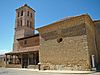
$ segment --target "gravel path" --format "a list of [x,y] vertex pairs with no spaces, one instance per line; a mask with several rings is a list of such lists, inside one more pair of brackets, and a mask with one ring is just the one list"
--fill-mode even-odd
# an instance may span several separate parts
[[10,68],[12,69],[8,68],[0,68],[0,75],[100,75],[100,72],[93,73],[89,74],[82,74],[74,73],[76,74],[64,73],[60,73],[54,72],[56,73],[48,72],[36,71],[26,70],[22,70],[14,69]]

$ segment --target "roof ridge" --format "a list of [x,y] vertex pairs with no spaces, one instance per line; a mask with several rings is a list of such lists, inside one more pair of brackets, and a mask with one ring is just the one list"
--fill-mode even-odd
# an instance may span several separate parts
[[60,20],[53,22],[53,23],[66,20],[76,17],[84,15],[88,15],[87,12],[86,14],[82,14],[73,16],[67,16],[65,17],[60,19]]
[[23,5],[16,9],[17,10],[26,6],[31,9],[35,12],[37,12],[35,10],[26,4]]
[[47,25],[37,28],[36,30],[40,28],[48,26],[52,24],[54,24],[62,21],[69,20],[73,18],[84,16],[84,15],[89,16],[86,12],[85,14],[83,14],[75,16],[66,17],[59,20],[51,23]]

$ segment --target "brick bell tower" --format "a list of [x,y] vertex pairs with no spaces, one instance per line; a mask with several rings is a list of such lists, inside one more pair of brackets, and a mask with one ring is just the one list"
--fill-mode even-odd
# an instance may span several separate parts
[[34,10],[26,4],[21,7],[17,9],[16,10],[16,15],[15,28],[14,42],[13,47],[13,51],[19,51],[19,47],[18,40],[16,39],[18,39],[30,36],[34,35],[34,31],[35,17],[35,10]]

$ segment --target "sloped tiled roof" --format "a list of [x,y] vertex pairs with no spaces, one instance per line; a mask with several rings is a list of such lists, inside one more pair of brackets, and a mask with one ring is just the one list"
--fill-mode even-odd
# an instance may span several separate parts
[[36,11],[26,4],[24,4],[24,5],[16,9],[17,10],[26,6],[31,9],[35,12],[36,12]]
[[80,14],[82,15],[72,16],[66,17],[59,20],[47,25],[41,27],[36,29],[37,30],[44,27],[51,26],[51,24],[53,24],[63,21],[68,20],[72,20],[74,18],[80,17],[85,15],[89,15],[87,14]]
[[16,40],[21,40],[34,37],[39,36],[39,34],[34,34],[34,35],[21,38],[20,38]]
[[39,46],[33,46],[35,47],[30,47],[20,48],[19,51],[17,51],[6,53],[4,53],[9,55],[10,54],[14,54],[27,53],[32,52],[39,51]]

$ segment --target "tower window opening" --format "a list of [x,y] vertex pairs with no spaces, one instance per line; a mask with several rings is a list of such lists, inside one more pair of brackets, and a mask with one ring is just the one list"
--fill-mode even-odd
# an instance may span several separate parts
[[23,16],[23,9],[21,12],[21,16]]
[[32,18],[32,14],[31,12],[31,16]]
[[19,18],[19,14],[20,14],[18,11],[18,16]]
[[20,22],[22,27],[22,20]]
[[29,21],[27,19],[27,27],[29,27]]
[[29,12],[28,10],[27,16],[29,16]]
[[32,22],[30,22],[30,29],[32,26]]
[[24,44],[27,44],[27,40],[26,41],[25,39]]

